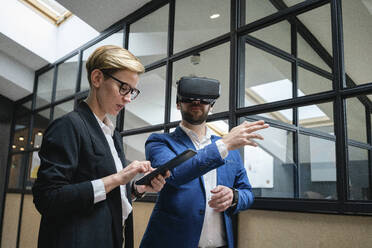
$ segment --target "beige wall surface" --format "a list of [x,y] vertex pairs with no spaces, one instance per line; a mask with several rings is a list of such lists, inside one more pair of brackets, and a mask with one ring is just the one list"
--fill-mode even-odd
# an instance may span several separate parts
[[38,234],[40,224],[41,216],[37,210],[36,209],[34,204],[33,203],[33,196],[31,195],[25,195],[23,207],[23,211],[21,228],[20,243],[20,247],[30,248],[34,247],[36,248],[37,246]]
[[372,247],[372,217],[368,216],[353,216],[337,215],[315,214],[252,210],[241,212],[239,216],[238,233],[238,241],[239,247],[246,248],[308,248],[368,248]]
[[[41,216],[37,211],[33,203],[33,199],[32,195],[28,195],[26,194],[24,198],[22,219],[20,239],[19,248],[32,248],[37,247],[37,242],[40,220]],[[16,247],[17,234],[18,230],[19,212],[20,208],[21,194],[16,194],[8,193],[6,197],[6,204],[5,208],[1,248],[12,248]]]
[[[372,217],[318,214],[253,210],[248,210],[239,214],[238,233],[238,247],[243,248],[341,248],[368,248],[372,247]],[[20,247],[36,247],[40,216],[34,207],[31,195],[25,195],[24,210],[22,218],[22,225],[20,241]],[[19,211],[20,195],[16,194],[7,194],[2,240],[2,248],[15,247]],[[133,204],[134,212],[134,247],[138,247],[145,230],[154,205],[153,203],[136,202]]]
[[[238,234],[238,247],[241,248],[339,248],[368,248],[372,247],[372,217],[366,216],[350,216],[340,215],[318,214],[253,210],[249,210],[239,213]],[[137,248],[145,230],[154,205],[153,203],[136,202],[134,205],[134,218],[135,246]]]
[[7,193],[6,195],[5,204],[3,224],[3,229],[2,233],[1,246],[3,248],[12,248],[16,247],[17,234],[17,230],[19,218],[20,203],[21,199],[21,195],[17,194]]
[[134,247],[139,247],[142,238],[145,231],[146,227],[154,206],[154,203],[138,202],[134,202],[133,204],[133,208],[134,236]]

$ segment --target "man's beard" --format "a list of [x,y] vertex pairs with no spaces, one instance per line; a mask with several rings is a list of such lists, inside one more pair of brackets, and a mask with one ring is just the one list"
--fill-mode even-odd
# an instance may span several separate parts
[[[182,119],[193,125],[199,125],[206,121],[210,107],[209,107],[207,111],[201,115],[200,116],[194,117],[194,115],[189,112],[186,111],[181,108],[181,111]],[[190,108],[192,107],[191,105]]]

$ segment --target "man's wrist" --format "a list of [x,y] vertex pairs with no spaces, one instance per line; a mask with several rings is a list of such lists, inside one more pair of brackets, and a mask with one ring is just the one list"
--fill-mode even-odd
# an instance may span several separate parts
[[228,154],[228,150],[226,144],[222,141],[224,140],[220,139],[216,141],[216,145],[222,159],[225,159],[226,158]]
[[236,207],[238,203],[239,197],[239,192],[238,190],[234,188],[230,188],[233,192],[233,197],[232,202],[230,207]]

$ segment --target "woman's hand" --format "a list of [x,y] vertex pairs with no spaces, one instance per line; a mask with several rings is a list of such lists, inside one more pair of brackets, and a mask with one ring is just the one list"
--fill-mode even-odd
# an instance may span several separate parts
[[149,161],[134,161],[128,165],[122,170],[116,173],[106,177],[102,178],[104,185],[106,193],[110,192],[112,190],[118,186],[120,185],[124,185],[131,181],[138,173],[148,173],[148,172],[153,170]]

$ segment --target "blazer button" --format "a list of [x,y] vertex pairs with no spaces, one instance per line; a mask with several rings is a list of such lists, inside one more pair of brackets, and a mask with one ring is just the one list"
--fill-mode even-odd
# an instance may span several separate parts
[[199,210],[199,214],[202,215],[204,215],[205,214],[205,210]]

